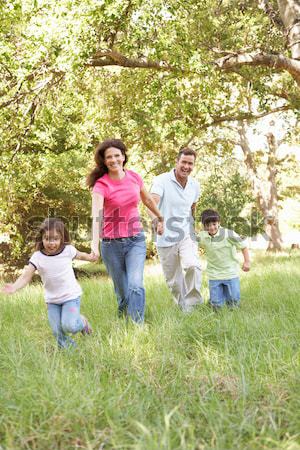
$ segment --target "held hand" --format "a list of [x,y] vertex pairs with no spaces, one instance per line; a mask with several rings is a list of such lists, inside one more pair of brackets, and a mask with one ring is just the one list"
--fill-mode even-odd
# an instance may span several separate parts
[[158,235],[162,235],[164,231],[164,222],[160,222],[160,220],[157,224],[156,230]]
[[158,235],[162,235],[164,231],[164,220],[163,218],[157,219],[159,218],[154,218],[152,221],[152,225],[153,229]]
[[250,263],[251,262],[247,261],[243,263],[242,270],[246,272],[250,271]]
[[92,260],[95,261],[96,261],[100,256],[98,243],[97,245],[95,245],[92,243],[91,247],[91,251],[90,255],[93,255],[94,258],[97,258]]
[[89,255],[90,260],[89,258],[89,260],[92,262],[97,262],[99,258],[99,253],[98,255],[94,254],[96,253],[92,251]]
[[7,284],[2,287],[1,292],[5,294],[12,294],[16,292],[16,290],[13,284]]

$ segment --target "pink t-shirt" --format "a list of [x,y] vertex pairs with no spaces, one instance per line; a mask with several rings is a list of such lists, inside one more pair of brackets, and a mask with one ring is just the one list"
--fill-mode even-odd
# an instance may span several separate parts
[[93,188],[93,192],[101,194],[104,198],[104,203],[103,226],[102,237],[107,238],[116,238],[133,236],[139,233],[142,228],[140,221],[139,213],[137,207],[140,200],[140,191],[143,186],[143,180],[138,174],[130,170],[126,170],[123,179],[119,180],[111,179],[107,173],[97,180]]

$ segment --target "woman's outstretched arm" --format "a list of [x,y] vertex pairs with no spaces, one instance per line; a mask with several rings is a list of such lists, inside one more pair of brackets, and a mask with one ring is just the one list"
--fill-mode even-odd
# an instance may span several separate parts
[[98,257],[100,256],[99,249],[99,242],[102,231],[103,212],[104,198],[101,194],[97,193],[93,193],[92,196],[92,238],[91,249],[95,256]]

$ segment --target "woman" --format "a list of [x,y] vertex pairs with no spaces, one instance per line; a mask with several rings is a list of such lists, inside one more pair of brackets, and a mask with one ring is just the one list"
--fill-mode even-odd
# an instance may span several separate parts
[[124,143],[118,139],[109,139],[99,144],[96,149],[95,156],[96,167],[88,177],[88,186],[93,188],[92,199],[92,215],[93,219],[92,232],[92,252],[99,257],[99,238],[102,237],[101,248],[101,255],[109,274],[112,278],[116,295],[117,295],[119,316],[127,313],[136,322],[144,322],[145,292],[143,285],[143,274],[146,255],[146,245],[137,207],[140,199],[157,218],[157,234],[163,234],[163,218],[151,196],[146,190],[140,176],[133,171],[124,169],[127,159],[127,149]]

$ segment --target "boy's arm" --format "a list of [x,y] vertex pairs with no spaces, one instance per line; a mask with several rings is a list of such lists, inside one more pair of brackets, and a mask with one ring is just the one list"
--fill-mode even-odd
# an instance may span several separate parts
[[80,252],[77,250],[76,249],[76,254],[75,259],[88,261],[93,262],[97,261],[98,259],[98,258],[93,252],[89,254],[85,252]]
[[21,289],[25,287],[31,280],[33,276],[36,269],[32,264],[27,264],[29,265],[25,266],[22,273],[18,278],[13,284],[7,284],[2,288],[2,292],[6,294],[12,294]]
[[229,235],[228,237],[228,241],[236,247],[236,248],[241,250],[244,258],[244,261],[242,266],[242,270],[246,272],[250,271],[250,257],[248,249],[245,245],[247,245],[242,241],[244,241],[238,234],[231,230],[228,230]]
[[243,256],[244,258],[244,262],[242,268],[243,271],[248,272],[250,269],[250,257],[249,252],[247,247],[246,247],[242,249]]

